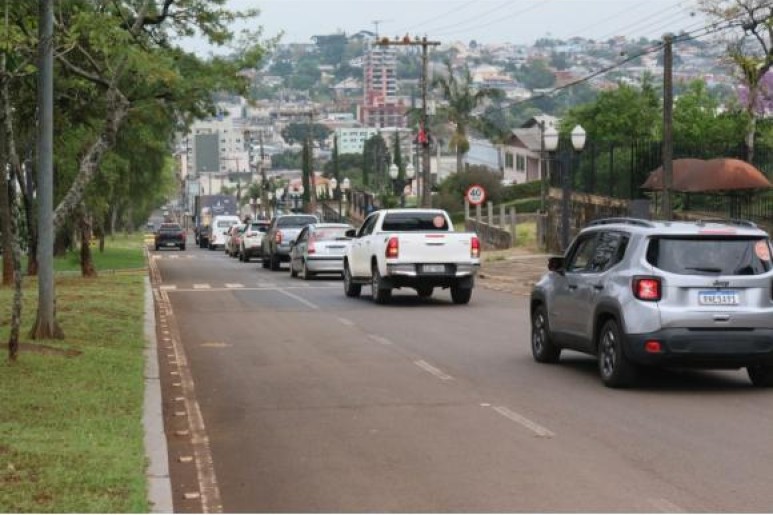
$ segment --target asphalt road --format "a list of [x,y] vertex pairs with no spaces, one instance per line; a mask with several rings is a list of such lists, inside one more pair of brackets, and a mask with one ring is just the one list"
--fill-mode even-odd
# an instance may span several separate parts
[[566,352],[559,365],[539,365],[530,358],[527,298],[477,286],[469,306],[452,305],[448,291],[437,291],[431,300],[419,300],[412,290],[396,292],[391,305],[378,306],[370,301],[368,286],[359,300],[345,297],[340,279],[334,277],[305,281],[290,278],[286,263],[280,272],[270,272],[255,261],[247,265],[218,252],[202,250],[189,243],[188,250],[151,252],[155,290],[161,313],[159,330],[165,417],[176,512],[773,512],[773,391],[753,389],[743,371],[668,371],[648,374],[635,390],[611,390],[601,386],[593,358]]

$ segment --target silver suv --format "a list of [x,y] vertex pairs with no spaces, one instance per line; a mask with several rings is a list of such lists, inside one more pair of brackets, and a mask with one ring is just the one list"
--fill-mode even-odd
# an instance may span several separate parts
[[667,222],[624,218],[596,220],[581,231],[562,257],[551,257],[548,262],[548,271],[534,287],[531,296],[531,346],[534,359],[542,363],[556,363],[563,348],[596,355],[603,384],[612,387],[630,386],[642,366],[693,366],[709,368],[746,368],[751,382],[760,388],[773,386],[773,268],[769,235],[749,221],[728,221]]

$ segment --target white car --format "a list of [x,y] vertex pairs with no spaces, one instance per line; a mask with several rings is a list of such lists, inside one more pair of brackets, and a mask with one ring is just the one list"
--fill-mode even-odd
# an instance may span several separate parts
[[303,279],[308,279],[317,274],[326,273],[343,274],[343,259],[351,237],[346,236],[346,232],[355,228],[351,225],[338,223],[319,223],[308,225],[302,229],[297,238],[291,242],[290,255],[290,273],[292,277],[296,277],[300,274]]
[[241,238],[239,252],[239,260],[245,262],[249,262],[252,257],[261,257],[262,243],[271,221],[265,220],[257,220],[249,223],[244,232]]
[[217,248],[225,248],[226,236],[231,226],[238,224],[241,222],[238,216],[232,215],[221,215],[219,216],[215,216],[212,221],[212,227],[208,247],[211,251]]

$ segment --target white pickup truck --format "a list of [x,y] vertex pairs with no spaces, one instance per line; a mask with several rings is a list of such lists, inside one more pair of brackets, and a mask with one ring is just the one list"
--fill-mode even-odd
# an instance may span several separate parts
[[382,209],[370,214],[358,230],[351,230],[346,233],[351,239],[344,260],[344,293],[350,297],[360,296],[362,284],[371,284],[373,301],[380,304],[390,301],[392,289],[406,287],[415,289],[420,297],[430,297],[435,287],[450,288],[453,302],[457,304],[467,304],[471,297],[475,277],[480,265],[480,241],[474,233],[455,232],[450,218],[444,210],[436,209]]

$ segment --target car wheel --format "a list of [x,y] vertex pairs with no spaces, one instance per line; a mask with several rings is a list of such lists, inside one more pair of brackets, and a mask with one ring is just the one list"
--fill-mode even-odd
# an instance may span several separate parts
[[185,251],[186,250],[186,246],[184,245],[182,245],[179,247],[181,251]]
[[466,304],[470,301],[472,293],[472,288],[456,286],[451,286],[451,294],[452,300],[454,304]]
[[753,385],[757,387],[773,387],[773,365],[765,364],[760,364],[747,367],[747,373]]
[[385,286],[384,281],[379,272],[378,267],[374,264],[372,268],[371,287],[371,293],[373,301],[378,304],[386,304],[391,298],[392,291],[391,288]]
[[432,296],[434,289],[432,286],[421,286],[416,289],[417,293],[420,298],[429,298]]
[[618,324],[615,320],[608,320],[603,326],[599,334],[597,347],[599,371],[603,382],[606,386],[615,388],[629,386],[633,384],[636,374],[636,366],[626,357],[622,345],[622,340]]
[[269,257],[270,264],[270,268],[272,271],[276,271],[280,269],[280,262],[278,256],[272,253]]
[[314,274],[308,270],[307,262],[304,259],[302,263],[301,274],[301,278],[305,280],[308,280],[312,278]]
[[554,345],[551,339],[546,310],[543,305],[539,305],[535,309],[532,315],[531,324],[531,346],[533,358],[538,362],[543,363],[555,363],[559,361],[561,348]]
[[347,262],[344,266],[343,278],[344,290],[346,297],[358,297],[361,292],[361,284],[354,284],[351,275],[348,264]]
[[269,268],[269,262],[267,258],[263,257],[261,259],[262,264],[262,268],[267,269]]

